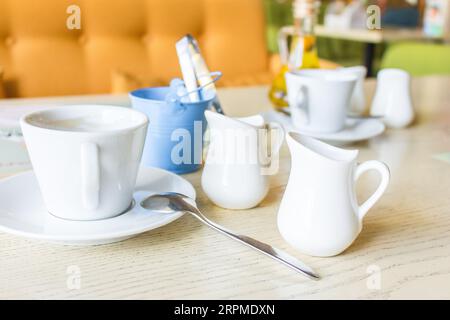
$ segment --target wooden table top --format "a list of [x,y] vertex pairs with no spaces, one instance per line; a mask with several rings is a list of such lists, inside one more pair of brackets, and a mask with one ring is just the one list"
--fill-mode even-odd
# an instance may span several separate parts
[[[270,193],[261,205],[251,210],[228,211],[214,206],[206,197],[200,187],[200,172],[184,176],[198,189],[198,206],[208,217],[231,229],[271,244],[300,258],[317,270],[323,278],[319,281],[311,281],[276,262],[211,230],[187,215],[168,225],[119,243],[89,247],[72,247],[45,243],[0,233],[0,298],[113,298],[202,299],[231,298],[242,299],[393,298],[450,298],[450,77],[414,78],[412,92],[418,118],[412,127],[401,130],[389,130],[377,138],[351,146],[360,149],[359,160],[378,159],[386,162],[391,168],[391,182],[385,194],[365,218],[363,230],[353,245],[341,255],[329,258],[318,258],[301,255],[294,250],[281,238],[276,225],[277,209],[288,178],[290,163],[289,153],[285,144],[281,152],[281,166],[278,174],[272,177]],[[249,88],[221,89],[220,94],[226,112],[231,115],[242,116],[270,109],[266,87]],[[67,97],[65,103],[113,101],[128,104],[126,96]],[[371,192],[378,176],[367,174],[358,184],[358,195],[361,201]],[[81,281],[80,289],[71,289],[67,285],[73,266],[78,270]],[[6,108],[31,103],[28,99],[0,100],[0,112]],[[32,103],[60,103],[62,98],[32,99]],[[365,83],[369,98],[373,94],[374,81]],[[0,152],[2,159],[7,158],[5,145],[2,141]],[[2,170],[1,175],[5,176],[12,173]]]

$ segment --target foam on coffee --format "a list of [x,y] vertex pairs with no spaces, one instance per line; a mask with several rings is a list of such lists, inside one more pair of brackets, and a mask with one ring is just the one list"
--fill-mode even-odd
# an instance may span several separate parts
[[128,109],[121,110],[122,108],[118,107],[112,112],[110,107],[108,110],[97,106],[90,108],[89,105],[84,107],[63,107],[59,110],[45,110],[26,117],[26,121],[33,126],[54,130],[80,132],[106,132],[134,127],[145,122],[142,115],[132,112]]
[[37,119],[30,119],[30,124],[55,130],[72,131],[109,131],[117,128],[117,123],[106,123],[94,118],[88,117],[80,117],[78,118],[56,119],[47,119],[43,118]]

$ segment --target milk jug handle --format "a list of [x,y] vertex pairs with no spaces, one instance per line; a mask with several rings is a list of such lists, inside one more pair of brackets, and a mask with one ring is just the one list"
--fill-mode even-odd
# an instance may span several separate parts
[[357,213],[361,222],[367,213],[374,205],[380,198],[385,191],[388,185],[390,178],[390,174],[388,166],[382,162],[375,160],[370,160],[358,165],[355,172],[354,178],[355,183],[361,175],[367,171],[371,170],[375,170],[379,172],[381,179],[379,186],[376,190],[363,204],[358,207],[358,211]]
[[[260,156],[263,156],[264,163],[261,168],[261,175],[271,175],[275,174],[278,168],[279,163],[279,159],[278,155],[281,147],[284,141],[285,133],[282,125],[276,122],[272,122],[265,125],[265,132],[270,135],[270,149],[266,149],[266,152],[262,155],[260,152]],[[268,143],[265,147],[269,147]],[[260,151],[264,149],[260,149]]]
[[[285,133],[285,132],[282,125],[276,122],[272,122],[267,125],[268,129],[270,130],[269,132],[271,133],[271,137],[275,137],[271,141],[271,150],[270,154],[271,158],[279,153],[279,151],[284,141]],[[277,132],[273,134],[272,135],[273,131]]]

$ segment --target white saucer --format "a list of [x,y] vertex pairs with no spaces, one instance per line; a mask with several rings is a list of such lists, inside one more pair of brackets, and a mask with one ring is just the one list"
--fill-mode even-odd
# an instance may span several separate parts
[[10,177],[0,181],[0,231],[24,237],[71,245],[94,245],[110,243],[124,240],[145,232],[165,225],[181,217],[184,213],[160,214],[143,209],[139,204],[147,196],[154,193],[172,191],[182,193],[195,200],[196,192],[192,185],[181,177],[161,169],[140,167],[134,197],[134,206],[128,211],[114,218],[94,221],[71,221],[58,218],[46,212],[34,172],[29,171]]
[[293,125],[290,117],[275,111],[270,111],[263,114],[265,120],[269,122],[272,121],[278,122],[283,126],[286,131],[293,131],[328,142],[334,144],[348,144],[369,139],[382,134],[385,130],[385,126],[382,121],[375,119],[361,119],[347,118],[345,124],[345,128],[339,132],[331,133],[325,133],[311,132],[304,128],[302,129],[298,128]]
[[303,129],[294,129],[299,133],[313,137],[322,140],[333,143],[339,143],[343,144],[366,140],[374,137],[379,135],[383,133],[385,129],[385,125],[381,121],[377,119],[355,119],[347,118],[345,124],[345,128],[339,132],[331,133],[323,133],[311,132],[307,130]]

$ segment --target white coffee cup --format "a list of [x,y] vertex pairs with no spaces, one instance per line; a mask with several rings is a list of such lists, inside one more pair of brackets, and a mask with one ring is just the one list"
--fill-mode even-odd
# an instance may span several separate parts
[[372,102],[371,109],[371,115],[378,116],[383,116],[383,121],[388,127],[395,128],[402,128],[408,126],[414,120],[414,112],[411,99],[410,86],[410,77],[409,73],[401,69],[387,68],[378,72],[377,79],[377,85],[375,95]]
[[286,73],[286,80],[288,97],[288,101],[291,111],[293,125],[305,131],[330,133],[339,131],[343,129],[345,125],[345,121],[349,104],[357,78],[355,75],[341,72],[337,70],[305,69]]
[[132,109],[114,106],[85,105],[81,106],[63,106],[59,108],[40,111],[26,115],[20,120],[21,126],[35,175],[36,175],[46,208],[52,214],[61,218],[73,220],[93,220],[109,218],[118,215],[123,212],[131,205],[134,188],[146,134],[148,119],[143,113]]

